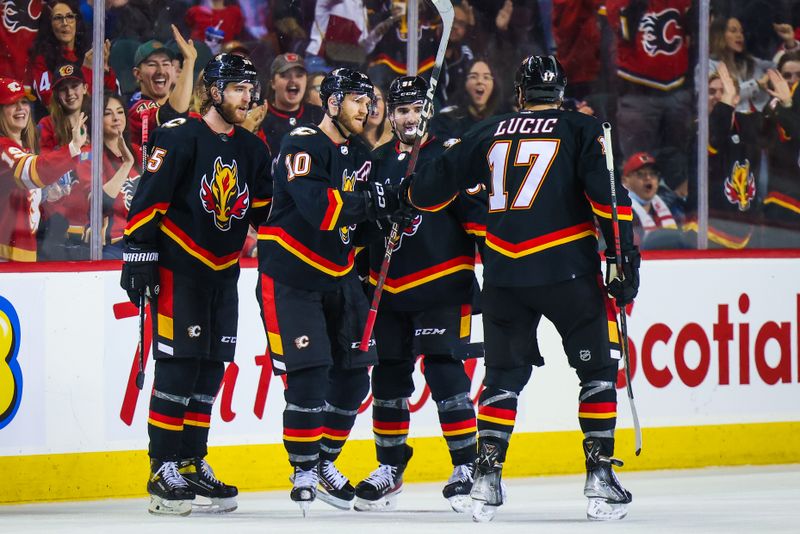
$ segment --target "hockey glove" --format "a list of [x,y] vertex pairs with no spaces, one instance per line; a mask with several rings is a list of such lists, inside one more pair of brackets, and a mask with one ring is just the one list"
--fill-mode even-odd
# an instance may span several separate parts
[[365,192],[367,219],[374,222],[389,221],[394,213],[397,212],[400,206],[397,187],[389,184],[381,184],[377,182],[369,182],[369,190]]
[[624,306],[631,303],[638,293],[639,281],[639,268],[641,261],[641,257],[637,247],[632,250],[622,253],[622,277],[617,271],[616,257],[607,255],[606,284],[609,295],[615,299],[618,306]]
[[158,252],[151,248],[133,244],[128,244],[123,251],[123,263],[120,284],[126,291],[130,300],[138,306],[140,302],[140,297],[142,293],[149,298],[154,298],[159,294]]

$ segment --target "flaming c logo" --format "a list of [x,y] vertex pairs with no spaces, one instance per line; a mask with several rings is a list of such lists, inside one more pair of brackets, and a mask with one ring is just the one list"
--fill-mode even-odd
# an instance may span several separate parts
[[8,425],[13,419],[19,407],[22,395],[22,376],[21,369],[17,360],[20,346],[20,326],[19,319],[14,308],[10,302],[4,298],[0,296],[0,430]]
[[754,176],[750,171],[750,164],[749,160],[745,160],[744,164],[735,161],[731,175],[726,179],[724,188],[726,197],[731,204],[737,205],[740,211],[747,211],[751,205],[751,201],[755,195],[756,189]]
[[[355,191],[355,186],[357,179],[358,173],[354,172],[350,175],[347,174],[347,170],[344,170],[342,176],[342,192],[350,192]],[[339,229],[340,238],[344,244],[349,244],[351,239],[351,229],[355,228],[355,226],[352,227],[344,226]]]
[[239,187],[238,174],[238,167],[235,159],[230,166],[223,164],[221,158],[217,157],[214,163],[214,173],[210,179],[205,174],[201,181],[200,197],[205,210],[214,215],[214,222],[218,229],[225,231],[230,230],[233,219],[242,219],[246,213],[250,202],[248,185],[244,182],[243,187]]

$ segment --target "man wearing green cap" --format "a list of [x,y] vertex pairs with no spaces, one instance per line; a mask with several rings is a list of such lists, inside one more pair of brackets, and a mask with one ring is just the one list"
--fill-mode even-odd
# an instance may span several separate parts
[[155,40],[148,41],[139,46],[135,53],[133,73],[141,89],[141,99],[131,106],[128,115],[131,133],[131,140],[135,143],[145,145],[149,132],[165,122],[184,114],[188,111],[193,87],[193,78],[194,64],[198,54],[191,39],[187,42],[173,24],[172,29],[175,41],[183,59],[183,68],[178,75],[172,62],[176,57],[175,52]]

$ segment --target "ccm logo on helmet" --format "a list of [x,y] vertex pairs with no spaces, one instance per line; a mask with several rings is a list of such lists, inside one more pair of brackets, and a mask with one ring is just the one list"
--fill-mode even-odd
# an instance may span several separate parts
[[446,333],[446,329],[431,328],[425,328],[421,329],[416,329],[414,336],[429,335],[442,335]]

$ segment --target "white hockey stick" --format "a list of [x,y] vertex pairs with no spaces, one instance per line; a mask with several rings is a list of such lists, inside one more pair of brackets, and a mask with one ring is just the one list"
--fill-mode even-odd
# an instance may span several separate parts
[[[420,123],[417,129],[416,136],[410,155],[407,169],[405,175],[405,180],[414,172],[419,154],[422,139],[426,133],[431,118],[433,114],[433,101],[441,72],[445,54],[454,19],[454,9],[450,0],[431,0],[440,16],[442,23],[442,33],[429,83]],[[388,242],[376,285],[359,348],[363,352],[367,351],[377,315],[377,311],[394,248],[398,238],[400,229],[398,223],[394,223],[391,228]]]
[[[624,280],[624,273],[622,265],[622,253],[621,249],[615,175],[611,136],[611,124],[606,122],[601,126],[603,127],[606,162],[610,182],[611,198],[612,227],[614,236],[614,247],[616,259],[617,276]],[[631,381],[629,347],[628,343],[626,310],[624,306],[618,306],[620,314],[620,345],[622,350],[625,369],[626,387],[634,425],[635,437],[635,452],[637,456],[641,453],[642,445],[642,433],[635,405]]]

